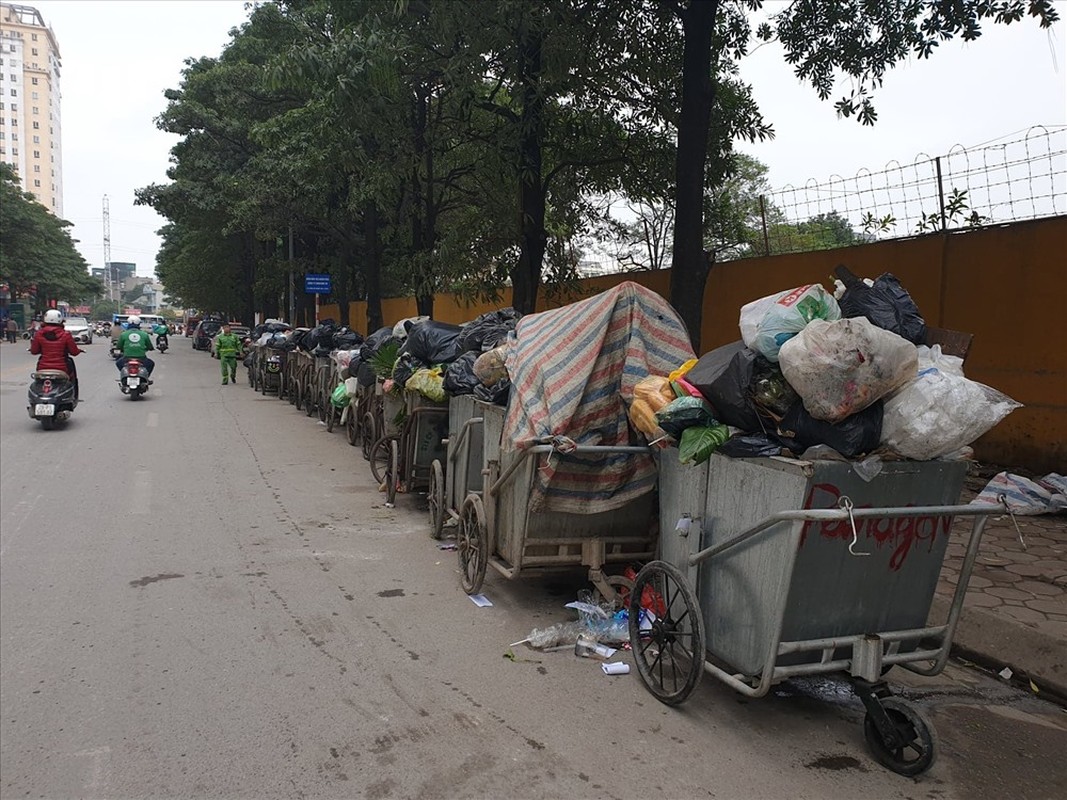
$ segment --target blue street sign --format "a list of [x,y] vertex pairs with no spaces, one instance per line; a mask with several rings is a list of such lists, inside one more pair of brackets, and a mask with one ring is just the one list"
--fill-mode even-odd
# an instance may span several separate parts
[[330,294],[332,290],[331,277],[329,274],[305,274],[305,293],[310,294]]

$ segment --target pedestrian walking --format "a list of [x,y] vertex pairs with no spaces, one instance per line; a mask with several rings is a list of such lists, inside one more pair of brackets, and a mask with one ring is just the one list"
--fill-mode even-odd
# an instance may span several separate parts
[[12,344],[16,343],[18,329],[18,325],[13,317],[9,316],[6,321],[4,328],[6,340]]
[[236,384],[236,375],[237,359],[243,357],[243,348],[241,338],[231,332],[231,327],[229,323],[223,323],[222,332],[215,338],[215,350],[218,355],[221,364],[222,384],[227,385],[231,380]]

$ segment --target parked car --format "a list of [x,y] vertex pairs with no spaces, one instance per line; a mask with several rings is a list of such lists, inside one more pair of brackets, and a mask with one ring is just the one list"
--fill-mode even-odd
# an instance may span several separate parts
[[64,322],[64,326],[78,344],[92,344],[93,338],[93,330],[87,318],[72,316],[66,318]]
[[221,329],[221,322],[214,320],[203,320],[197,326],[192,337],[192,345],[193,349],[206,351],[210,349],[212,339]]
[[[244,325],[231,324],[231,332],[243,340],[248,337],[250,329]],[[210,343],[210,353],[213,358],[218,358],[215,347],[215,341],[222,328],[212,337]]]

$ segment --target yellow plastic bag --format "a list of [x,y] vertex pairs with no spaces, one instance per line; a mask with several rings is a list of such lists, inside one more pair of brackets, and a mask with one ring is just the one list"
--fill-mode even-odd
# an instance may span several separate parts
[[417,391],[430,400],[437,402],[442,402],[446,400],[446,396],[443,386],[443,372],[438,366],[431,369],[418,369],[405,384],[405,388],[411,391]]
[[698,363],[698,359],[690,359],[678,368],[671,372],[667,379],[670,381],[676,381],[687,373]]
[[660,376],[650,376],[636,383],[634,391],[635,400],[642,400],[650,406],[652,411],[655,412],[675,399],[675,395],[671,388],[668,378]]

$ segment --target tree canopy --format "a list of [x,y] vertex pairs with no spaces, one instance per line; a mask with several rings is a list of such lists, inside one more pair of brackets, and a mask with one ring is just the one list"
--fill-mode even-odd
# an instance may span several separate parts
[[[329,272],[344,319],[350,299],[368,299],[368,329],[381,325],[381,296],[408,293],[430,315],[436,291],[450,290],[487,297],[510,284],[517,309],[532,312],[543,284],[571,281],[586,246],[621,232],[605,212],[607,196],[646,210],[653,224],[628,234],[631,246],[644,235],[654,246],[628,251],[636,264],[672,267],[671,299],[697,340],[700,332],[704,285],[714,262],[754,248],[761,165],[735,151],[736,143],[772,136],[737,68],[753,41],[777,39],[799,78],[828,100],[843,79],[852,89],[835,107],[866,125],[876,122],[873,95],[886,71],[910,55],[929,57],[943,40],[978,38],[983,23],[1009,24],[1030,16],[1047,26],[1058,18],[1050,0],[917,0],[878,4],[862,0],[798,0],[761,17],[762,0],[636,0],[625,4],[580,0],[503,0],[475,3],[422,0],[276,0],[255,5],[220,57],[190,59],[157,124],[183,138],[173,149],[168,184],[144,187],[137,196],[168,218],[156,269],[171,295],[197,307],[225,309],[246,319],[254,310],[274,314],[305,297],[286,298],[287,272]],[[790,234],[817,246],[853,240],[844,219],[828,215],[795,226]]]
[[93,300],[104,291],[103,283],[89,275],[86,262],[77,250],[68,230],[71,224],[54,216],[30,194],[22,191],[17,173],[9,164],[0,161],[0,279],[10,285],[12,297],[35,296],[37,310],[43,310],[50,300],[65,300],[77,303]]

